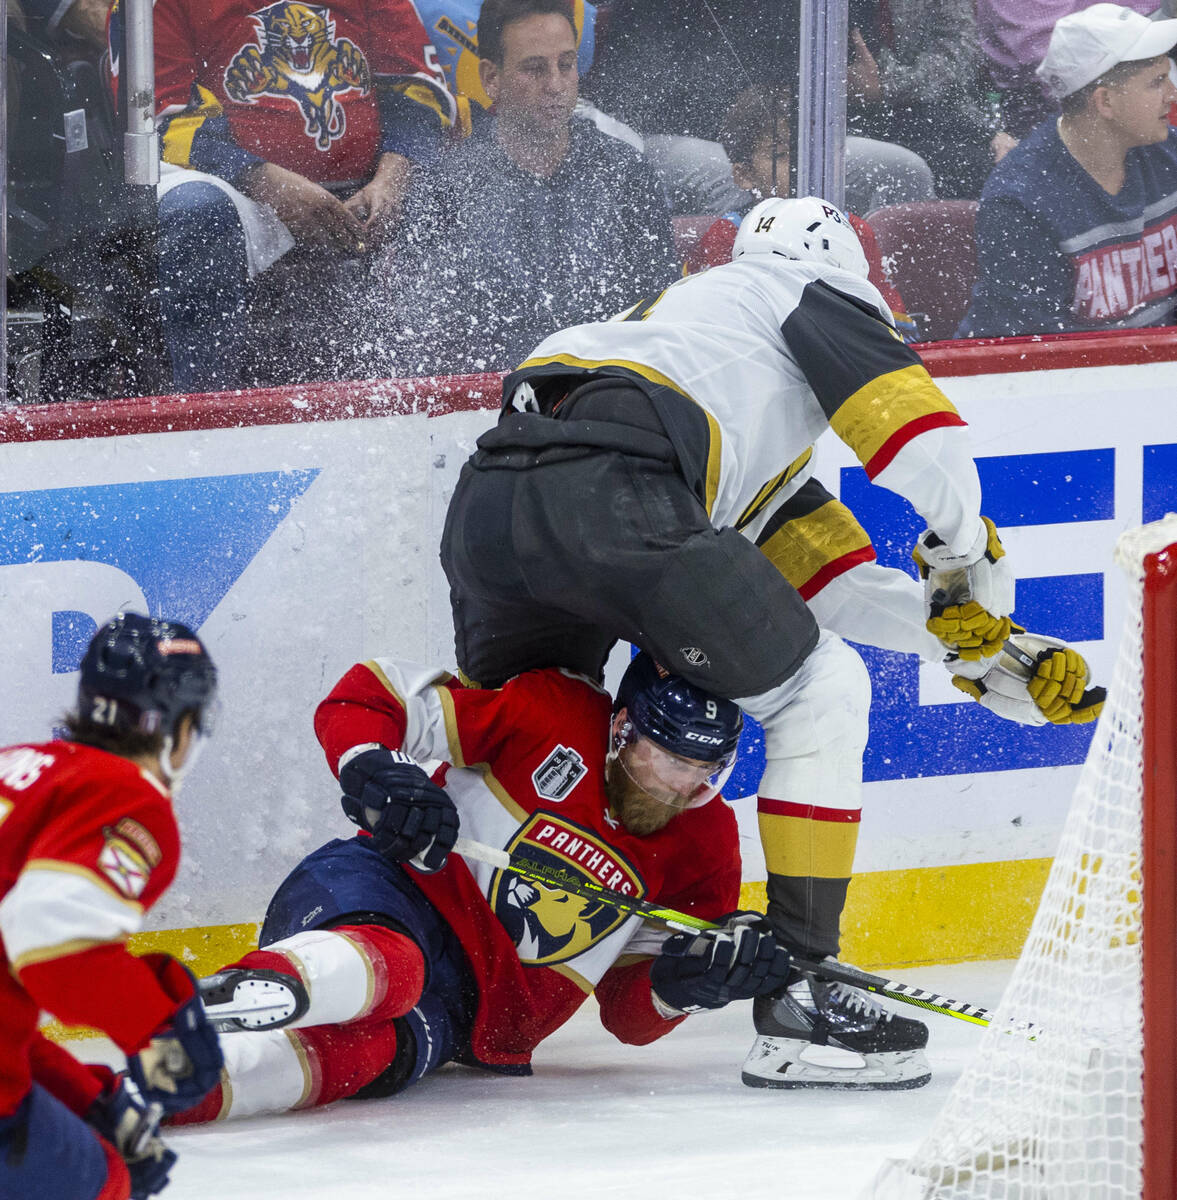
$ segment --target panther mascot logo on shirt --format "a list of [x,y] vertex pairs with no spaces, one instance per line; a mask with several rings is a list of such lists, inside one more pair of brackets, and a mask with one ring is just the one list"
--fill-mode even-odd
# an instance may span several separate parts
[[281,97],[296,102],[304,118],[306,136],[313,138],[319,151],[325,151],[344,134],[346,117],[335,96],[354,89],[365,93],[371,88],[371,72],[362,50],[346,38],[335,39],[335,22],[330,19],[330,8],[294,3],[275,3],[251,15],[258,31],[258,44],[246,44],[234,57],[225,73],[225,91],[231,99],[241,103],[255,103],[259,96]]
[[589,880],[639,898],[644,890],[640,876],[619,852],[602,842],[600,834],[541,810],[533,814],[512,839],[509,851],[553,871],[553,883],[523,879],[507,871],[496,872],[489,890],[489,900],[496,914],[516,946],[521,962],[533,966],[551,966],[577,958],[620,926],[627,916],[603,901],[562,890],[557,881],[562,874],[577,885]]

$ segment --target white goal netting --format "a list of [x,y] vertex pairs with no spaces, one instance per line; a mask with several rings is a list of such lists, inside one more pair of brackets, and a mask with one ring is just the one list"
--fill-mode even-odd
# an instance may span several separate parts
[[973,1061],[961,1076],[924,1141],[909,1160],[888,1162],[865,1195],[873,1200],[1140,1200],[1143,1038],[1141,990],[1142,601],[1144,557],[1177,542],[1177,514],[1121,536],[1115,557],[1130,577],[1124,629],[1109,694],[1089,750],[1036,917],[1018,963]]

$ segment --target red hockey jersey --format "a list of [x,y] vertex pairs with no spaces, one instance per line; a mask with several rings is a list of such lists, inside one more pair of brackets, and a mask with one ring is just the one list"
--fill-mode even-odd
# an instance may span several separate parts
[[[421,762],[442,760],[444,786],[458,808],[463,835],[624,892],[714,920],[737,906],[741,873],[735,815],[721,798],[676,816],[662,831],[641,838],[627,832],[611,811],[603,786],[612,700],[587,679],[559,670],[528,671],[499,689],[468,689],[446,676],[383,659],[354,666],[319,707],[314,724],[333,770],[346,749],[373,742],[408,753]],[[625,1042],[648,1043],[674,1026],[655,1011],[650,994],[649,965],[667,932],[556,888],[549,888],[455,855],[435,875],[413,874],[418,886],[458,935],[479,986],[480,1002],[472,1033],[472,1051],[485,1064],[526,1064],[535,1046],[568,1019],[595,987],[605,1027]]]
[[319,182],[368,180],[381,152],[396,152],[417,160],[453,117],[453,105],[433,48],[410,0],[333,0],[328,6],[286,1],[267,5],[251,0],[159,0],[155,5],[156,100],[163,131],[163,158],[170,163],[206,171],[232,181],[244,166],[264,159]]
[[[179,861],[179,837],[167,790],[130,760],[73,742],[53,742],[0,749],[0,1117],[13,1112],[35,1078],[61,1097],[80,1088],[92,1097],[99,1088],[92,1074],[67,1056],[43,1053],[37,1023],[42,1008],[67,1023],[88,1025],[106,1032],[127,1053],[140,1049],[176,1008],[148,965],[125,950],[125,939],[140,928],[144,914],[172,881]],[[71,1063],[78,1068],[73,1084],[46,1075],[63,1076]]]

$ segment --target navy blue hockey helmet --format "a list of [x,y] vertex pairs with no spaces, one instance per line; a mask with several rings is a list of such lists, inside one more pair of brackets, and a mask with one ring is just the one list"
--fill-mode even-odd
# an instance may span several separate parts
[[216,692],[217,671],[203,644],[186,624],[121,611],[97,632],[83,656],[78,691],[78,715],[87,721],[115,729],[173,736],[181,714],[193,711],[198,729],[208,733],[207,712]]
[[743,725],[743,716],[736,703],[715,696],[664,669],[648,654],[641,652],[633,658],[619,685],[614,710],[624,707],[636,730],[656,744],[676,755],[697,761],[726,763],[735,757]]

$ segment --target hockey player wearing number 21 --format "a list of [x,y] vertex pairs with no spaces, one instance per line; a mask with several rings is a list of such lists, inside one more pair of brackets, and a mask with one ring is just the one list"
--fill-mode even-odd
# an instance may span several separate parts
[[[766,765],[758,790],[758,816],[768,873],[768,916],[779,942],[799,958],[835,957],[859,825],[870,688],[864,664],[838,635],[943,662],[961,689],[1001,716],[1029,723],[1087,721],[1098,713],[1103,690],[1089,689],[1083,658],[1056,640],[1032,637],[1010,623],[1015,584],[995,527],[980,514],[981,491],[965,422],[897,332],[846,215],[821,198],[764,199],[740,223],[730,262],[681,280],[607,322],[578,325],[547,337],[504,383],[502,414],[462,470],[442,534],[441,559],[450,583],[458,667],[471,680],[488,687],[536,666],[561,666],[599,679],[615,639],[627,639],[699,687],[734,701],[764,728]],[[753,1003],[756,1039],[744,1065],[743,1082],[758,1087],[909,1088],[928,1082],[925,1026],[890,1013],[866,994],[796,971],[779,993]],[[813,442],[829,428],[854,451],[872,481],[904,497],[928,525],[912,551],[925,585],[877,563],[868,537],[851,513],[814,480]]]
[[[186,625],[122,612],[96,633],[82,659],[76,712],[67,715],[65,739],[0,749],[0,1194],[7,1200],[140,1200],[163,1189],[175,1156],[157,1135],[161,1113],[192,1105],[217,1081],[222,1060],[216,1033],[205,1017],[190,972],[165,954],[131,955],[123,944],[174,878],[181,848],[171,800],[210,728],[217,674],[205,647]],[[67,1023],[100,1029],[129,1056],[127,1077],[83,1064],[37,1030],[41,1009]]]
[[[343,790],[343,809],[362,830],[353,838],[332,841],[306,857],[277,889],[261,929],[260,948],[200,984],[210,1015],[219,1023],[246,1029],[224,1038],[226,1080],[177,1124],[326,1104],[341,1097],[389,1097],[450,1061],[510,1075],[529,1074],[532,1051],[595,993],[603,1026],[624,1043],[645,1044],[671,1032],[687,1015],[774,990],[784,982],[790,963],[761,914],[736,912],[741,875],[735,817],[717,793],[733,762],[743,720],[739,709],[662,670],[644,654],[630,665],[614,701],[593,682],[559,669],[526,672],[497,689],[470,689],[447,675],[385,658],[355,665],[316,710],[315,729]],[[707,931],[674,933],[582,893],[590,882],[718,924]],[[489,846],[541,864],[544,882],[530,882],[477,856]],[[433,760],[447,764],[431,779],[418,763]]]

